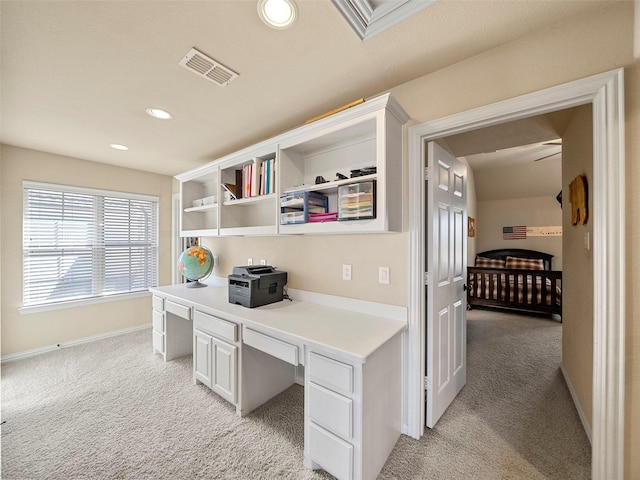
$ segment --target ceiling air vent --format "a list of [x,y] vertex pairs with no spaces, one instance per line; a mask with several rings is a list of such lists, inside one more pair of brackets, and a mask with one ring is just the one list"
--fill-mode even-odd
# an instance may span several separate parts
[[193,47],[182,59],[178,64],[220,86],[225,86],[238,76],[238,74],[197,50]]

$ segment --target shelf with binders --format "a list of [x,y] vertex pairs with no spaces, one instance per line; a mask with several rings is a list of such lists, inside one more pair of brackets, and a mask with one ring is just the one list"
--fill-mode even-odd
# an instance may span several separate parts
[[266,153],[237,159],[223,166],[220,170],[223,198],[220,210],[220,235],[268,235],[277,233],[276,157],[276,153],[272,151]]

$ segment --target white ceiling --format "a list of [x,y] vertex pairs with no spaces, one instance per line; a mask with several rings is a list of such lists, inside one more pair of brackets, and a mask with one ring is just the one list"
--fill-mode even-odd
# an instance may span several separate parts
[[[125,1],[71,0],[47,1],[3,0],[0,5],[2,36],[0,139],[2,143],[149,171],[173,175],[299,125],[307,119],[361,97],[371,97],[400,84],[523,36],[609,4],[601,1],[483,1],[441,0],[363,43],[329,0],[297,0],[298,22],[288,30],[272,30],[259,21],[256,0],[165,1],[151,0]],[[240,74],[227,87],[218,86],[177,65],[192,46]],[[174,120],[160,122],[144,114],[147,107],[160,107],[173,113]],[[130,146],[126,153],[110,149],[111,142]]]

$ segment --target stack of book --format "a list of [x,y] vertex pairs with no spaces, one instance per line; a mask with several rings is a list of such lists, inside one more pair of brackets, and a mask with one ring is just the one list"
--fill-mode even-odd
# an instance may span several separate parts
[[241,173],[242,197],[249,197],[261,195],[267,195],[275,192],[275,158],[261,161],[257,159],[252,163],[242,167]]
[[264,160],[259,158],[255,158],[252,163],[245,165],[240,169],[235,170],[235,184],[229,183],[223,183],[222,185],[225,191],[225,200],[234,200],[244,198],[270,194],[275,192],[275,158]]

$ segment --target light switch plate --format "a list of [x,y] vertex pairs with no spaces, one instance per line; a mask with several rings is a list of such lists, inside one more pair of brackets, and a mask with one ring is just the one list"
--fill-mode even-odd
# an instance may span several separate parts
[[379,284],[389,284],[390,281],[389,276],[389,267],[387,266],[380,266],[379,269]]
[[351,280],[351,265],[343,264],[342,272],[342,276],[343,280]]

